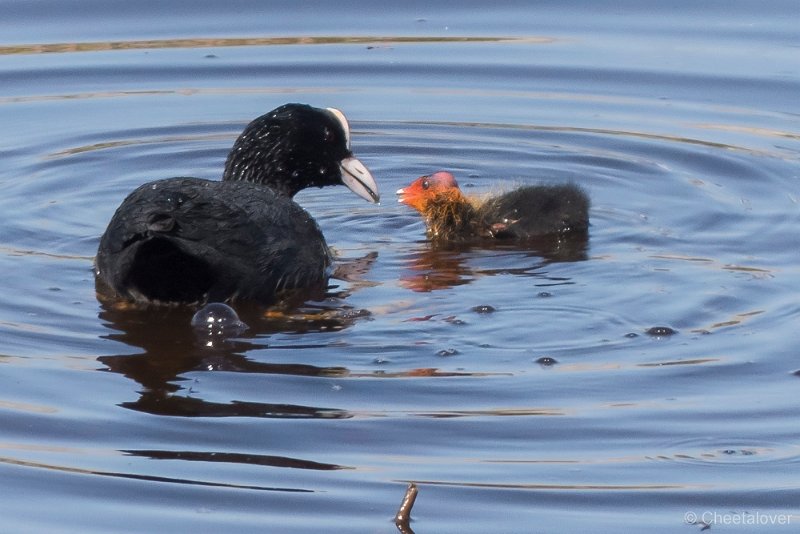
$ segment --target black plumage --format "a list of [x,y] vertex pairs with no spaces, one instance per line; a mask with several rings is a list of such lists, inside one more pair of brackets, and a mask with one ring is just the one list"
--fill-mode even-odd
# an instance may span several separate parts
[[131,193],[118,208],[101,239],[96,260],[96,278],[117,296],[132,301],[161,304],[198,303],[213,301],[250,300],[263,304],[273,303],[290,290],[309,290],[325,286],[331,259],[323,234],[311,216],[291,199],[294,194],[305,187],[344,184],[366,199],[377,202],[377,187],[368,170],[352,154],[349,148],[349,126],[341,112],[289,103],[252,121],[237,140],[228,157],[222,182],[193,178],[172,178],[144,184]]
[[589,224],[588,216],[589,200],[585,193],[575,184],[560,184],[558,185],[538,185],[521,187],[504,194],[488,199],[479,206],[478,211],[481,226],[492,235],[499,238],[528,239],[541,236],[574,232],[587,232]]

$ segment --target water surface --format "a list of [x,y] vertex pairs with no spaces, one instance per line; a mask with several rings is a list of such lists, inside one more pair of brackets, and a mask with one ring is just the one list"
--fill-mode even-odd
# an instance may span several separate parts
[[[796,344],[800,192],[800,39],[794,2],[623,3],[608,12],[579,3],[433,6],[422,2],[381,9],[368,3],[281,5],[240,1],[211,6],[154,2],[120,7],[88,2],[80,12],[64,3],[16,3],[6,7],[0,66],[3,75],[0,261],[6,288],[0,295],[0,475],[4,479],[3,530],[14,532],[393,532],[393,516],[410,480],[421,487],[410,526],[420,532],[693,532],[708,526],[725,532],[796,531],[800,498]],[[352,123],[354,151],[380,182],[384,203],[371,206],[342,188],[304,191],[296,199],[313,214],[347,270],[322,301],[308,302],[283,315],[241,308],[250,330],[226,342],[197,339],[188,325],[193,310],[129,310],[97,301],[91,262],[106,224],[125,195],[144,181],[178,175],[219,178],[228,149],[248,120],[290,100],[344,109]],[[425,242],[423,223],[392,194],[417,176],[444,168],[453,172],[468,193],[484,194],[527,183],[575,181],[591,194],[590,241],[560,250],[509,246],[438,249]]]

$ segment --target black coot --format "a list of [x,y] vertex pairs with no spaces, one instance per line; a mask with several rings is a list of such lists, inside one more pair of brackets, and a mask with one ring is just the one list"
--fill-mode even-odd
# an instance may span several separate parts
[[343,184],[370,202],[379,201],[378,188],[368,169],[350,152],[350,128],[341,111],[288,103],[252,121],[235,142],[227,158],[222,182],[182,177],[149,182],[134,190],[117,209],[100,241],[96,262],[96,277],[122,299],[155,304],[197,303],[248,300],[270,305],[290,290],[321,288],[326,284],[331,258],[324,237],[312,217],[291,199],[301,188]]

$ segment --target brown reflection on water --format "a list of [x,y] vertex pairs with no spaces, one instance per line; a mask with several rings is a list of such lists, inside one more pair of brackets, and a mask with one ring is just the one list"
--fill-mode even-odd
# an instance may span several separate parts
[[[323,305],[305,301],[312,296],[301,292],[288,298],[278,306],[268,309],[242,303],[235,305],[240,318],[250,328],[244,337],[229,339],[199,336],[189,325],[195,310],[190,307],[143,307],[118,301],[98,279],[96,284],[97,296],[102,308],[99,316],[113,332],[104,337],[135,347],[143,349],[143,353],[100,356],[98,360],[106,366],[106,370],[124,375],[143,386],[138,400],[122,403],[121,407],[153,414],[190,417],[259,417],[282,418],[349,418],[354,415],[345,410],[299,405],[233,401],[229,403],[214,403],[192,396],[192,388],[181,385],[185,372],[216,371],[320,377],[343,377],[351,374],[347,368],[335,366],[324,367],[294,363],[274,363],[254,361],[246,356],[247,351],[269,347],[263,334],[337,331],[350,327],[360,319],[370,315],[368,311],[355,309],[343,303],[354,291],[370,284],[364,279],[377,258],[376,251],[362,257],[340,259],[334,278],[350,283],[345,287],[330,286]],[[292,345],[293,349],[319,347],[315,346]],[[185,390],[187,395],[175,395],[179,390]]]
[[[192,417],[221,417],[346,418],[353,417],[348,411],[329,408],[295,405],[235,401],[228,403],[214,403],[199,398],[174,394],[180,390],[192,390],[180,384],[187,372],[220,370],[231,372],[331,377],[348,375],[350,371],[341,367],[324,367],[302,364],[257,362],[246,357],[246,352],[255,348],[264,348],[268,346],[252,339],[209,340],[197,337],[190,326],[192,310],[184,308],[121,309],[105,305],[99,317],[116,331],[104,337],[143,349],[143,353],[100,356],[98,360],[106,366],[106,370],[124,375],[143,386],[138,400],[122,403],[122,407],[153,414]],[[269,324],[261,314],[239,310],[242,319],[252,327],[267,328]],[[341,329],[346,324],[336,324]],[[353,320],[349,315],[344,321]]]
[[428,292],[439,289],[445,289],[467,284],[475,280],[475,275],[467,265],[465,256],[459,250],[442,250],[431,246],[424,249],[409,258],[406,272],[400,275],[399,282],[402,287],[417,292]]
[[[416,292],[427,292],[469,284],[478,277],[505,274],[529,275],[548,263],[586,261],[589,242],[587,233],[573,236],[549,236],[534,240],[523,242],[490,241],[486,240],[472,243],[456,243],[441,244],[428,242],[408,258],[406,271],[399,276],[401,286]],[[503,268],[493,269],[474,269],[468,265],[473,252],[477,253],[488,250],[502,252],[516,251],[530,256],[534,260],[530,267],[514,269]]]
[[[355,371],[339,366],[318,366],[296,363],[275,363],[255,361],[245,356],[249,350],[270,348],[265,338],[212,339],[197,336],[189,325],[193,310],[186,308],[161,308],[139,309],[104,303],[100,317],[113,332],[103,337],[144,350],[139,353],[100,356],[97,360],[105,366],[104,370],[120,374],[140,384],[139,399],[122,403],[121,407],[150,414],[187,417],[245,417],[343,419],[364,415],[336,408],[246,401],[213,402],[197,397],[185,375],[192,372],[213,371],[333,378],[440,378],[489,376],[496,373],[439,370],[435,368],[417,368],[387,372],[383,370]],[[259,310],[238,309],[241,319],[252,327],[247,335],[344,329],[364,315],[344,309],[336,313],[305,314],[299,311],[291,315]],[[291,349],[318,348],[325,346],[291,345]]]
[[538,44],[552,43],[554,39],[545,37],[477,37],[455,36],[450,37],[414,36],[294,36],[288,37],[215,38],[177,39],[163,39],[116,41],[30,44],[0,47],[0,55],[63,53],[149,49],[184,48],[193,49],[215,47],[308,45],[348,44],[383,45],[393,45],[407,43],[435,43],[480,42],[484,43],[499,42],[518,42]]

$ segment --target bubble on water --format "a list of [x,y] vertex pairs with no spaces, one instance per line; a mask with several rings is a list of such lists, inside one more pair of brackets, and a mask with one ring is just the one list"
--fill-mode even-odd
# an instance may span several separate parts
[[472,312],[473,311],[480,314],[488,314],[492,313],[496,311],[496,308],[490,305],[486,304],[482,305],[479,305],[472,308]]
[[667,326],[654,326],[645,331],[646,334],[652,337],[668,337],[677,334],[677,331]]
[[549,367],[557,364],[558,363],[556,359],[548,356],[544,356],[535,360],[535,363],[537,363],[543,367]]
[[196,332],[201,335],[206,335],[210,337],[234,337],[239,335],[243,332],[248,329],[248,326],[240,320],[235,310],[226,304],[220,303],[209,303],[194,314],[191,320],[191,325]]

